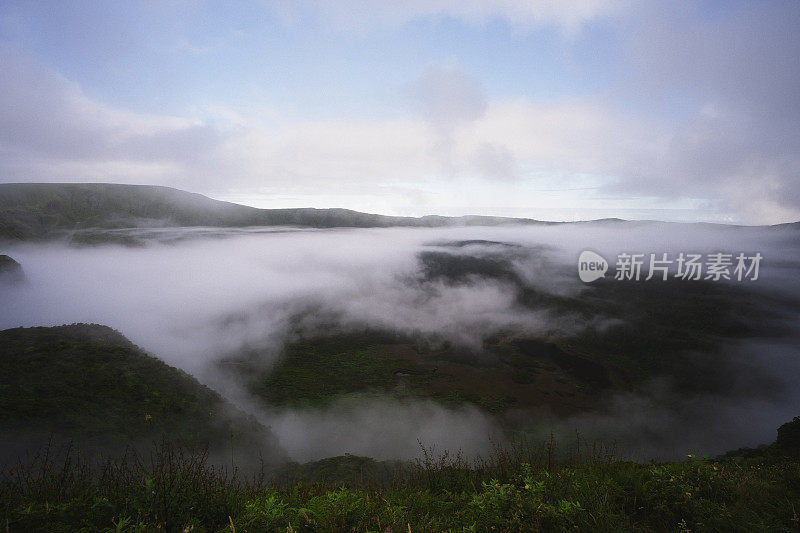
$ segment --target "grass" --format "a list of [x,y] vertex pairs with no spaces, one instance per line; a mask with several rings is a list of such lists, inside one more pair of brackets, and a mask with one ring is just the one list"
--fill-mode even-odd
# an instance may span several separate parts
[[[488,459],[470,465],[460,457],[426,455],[415,464],[395,465],[392,478],[381,484],[362,478],[344,482],[306,481],[282,487],[270,483],[262,476],[247,477],[213,467],[204,452],[185,453],[163,442],[146,457],[130,454],[92,469],[73,449],[44,449],[39,455],[4,472],[0,483],[1,519],[9,531],[537,531],[797,531],[800,496],[800,462],[795,458],[765,454],[754,458],[713,459],[690,457],[678,462],[644,464],[616,461],[604,450],[590,447],[559,458],[552,440],[539,446],[496,452]],[[364,459],[348,456],[321,461],[312,468],[329,472],[340,461],[346,470],[363,472]]]
[[[690,457],[678,462],[638,463],[615,460],[611,451],[577,442],[561,451],[554,441],[496,451],[486,459],[468,463],[463,457],[425,451],[417,463],[380,462],[357,456],[334,457],[304,465],[290,463],[274,470],[249,470],[247,476],[234,468],[222,469],[205,448],[184,448],[163,440],[145,453],[139,449],[100,461],[78,448],[50,445],[0,471],[0,527],[9,531],[568,531],[797,531],[800,525],[800,420],[779,427],[777,443],[761,449],[736,451],[718,459]],[[3,428],[56,427],[66,433],[115,435],[123,441],[161,427],[146,417],[194,420],[190,442],[200,442],[214,433],[206,412],[220,400],[189,377],[143,354],[112,329],[97,326],[75,325],[61,328],[19,328],[0,333],[0,419]],[[294,402],[300,394],[309,403],[324,403],[351,391],[395,390],[395,367],[414,369],[375,350],[386,341],[361,336],[293,343],[288,349],[290,365],[278,368],[268,376],[272,383],[254,382],[278,395],[273,402]],[[483,401],[453,395],[444,401]],[[235,462],[251,459],[239,454]]]

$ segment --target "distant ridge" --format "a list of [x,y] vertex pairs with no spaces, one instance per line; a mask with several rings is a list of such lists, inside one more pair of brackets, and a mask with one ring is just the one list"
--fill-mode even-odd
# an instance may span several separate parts
[[0,184],[0,238],[16,240],[37,240],[52,237],[66,230],[97,228],[113,228],[173,226],[245,227],[250,226],[291,226],[321,228],[348,227],[438,227],[456,225],[545,224],[552,223],[528,219],[481,216],[448,217],[432,215],[420,217],[398,217],[364,213],[340,208],[322,209],[306,208],[262,209],[211,199],[202,195],[162,186],[110,184],[101,183],[68,184],[46,183],[18,183],[14,184]]

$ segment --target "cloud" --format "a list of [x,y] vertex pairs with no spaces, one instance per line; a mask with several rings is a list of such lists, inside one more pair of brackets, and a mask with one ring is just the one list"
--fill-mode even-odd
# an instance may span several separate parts
[[181,168],[193,165],[221,141],[223,134],[213,127],[194,119],[134,112],[100,103],[87,96],[77,84],[51,71],[24,53],[4,48],[0,52],[0,58],[6,75],[0,79],[0,150],[4,155],[2,166],[4,180],[86,180],[92,178],[126,180],[137,182],[151,182],[157,177],[167,178]]
[[537,175],[560,175],[560,185],[585,186],[579,174],[590,173],[603,176],[645,168],[659,153],[664,140],[647,129],[647,125],[617,114],[598,103],[583,99],[562,99],[540,102],[523,99],[507,101],[486,101],[473,80],[454,67],[429,67],[415,86],[419,114],[413,117],[380,121],[337,118],[266,124],[251,120],[217,150],[216,168],[207,167],[193,177],[208,176],[207,186],[219,183],[219,176],[231,176],[231,185],[258,185],[279,194],[286,194],[308,186],[327,188],[341,187],[368,190],[397,183],[422,183],[448,178],[451,188],[457,188],[460,179],[480,177],[488,189],[495,180],[532,180]]
[[102,103],[86,95],[78,85],[23,54],[5,49],[1,52],[8,75],[0,81],[0,151],[6,156],[1,163],[4,181],[121,181],[165,184],[203,191],[253,187],[285,195],[300,190],[366,189],[446,175],[454,178],[476,175],[492,180],[517,178],[523,164],[547,170],[607,171],[620,146],[633,142],[629,130],[599,106],[579,101],[558,101],[535,104],[527,100],[489,103],[479,83],[454,63],[427,66],[409,89],[418,113],[412,117],[381,120],[342,118],[287,120],[275,114],[263,119],[261,114],[216,107],[206,109],[209,119],[140,113]]
[[354,183],[367,186],[377,183],[389,183],[428,174],[433,167],[427,150],[432,136],[421,121],[408,119],[397,119],[381,121],[336,118],[330,119],[283,122],[277,125],[265,124],[258,121],[250,121],[220,147],[216,164],[220,165],[216,172],[208,177],[213,184],[220,176],[229,176],[239,184],[264,186],[283,194],[304,186],[313,185],[328,190]]
[[473,406],[468,405],[455,409],[449,409],[433,402],[415,401],[402,402],[386,399],[371,399],[357,398],[341,401],[326,409],[315,411],[287,410],[267,419],[271,428],[279,437],[280,444],[290,450],[293,458],[300,461],[316,460],[326,457],[348,453],[372,457],[379,460],[388,459],[412,460],[420,457],[420,445],[439,453],[450,451],[453,455],[461,451],[466,459],[485,454],[495,446],[505,442],[502,432],[490,416]]
[[[257,102],[234,110],[214,103],[196,108],[203,118],[138,112],[104,103],[85,93],[79,84],[47,68],[35,58],[9,48],[0,50],[7,75],[0,80],[0,171],[3,181],[106,181],[165,184],[209,194],[255,191],[265,195],[300,198],[315,206],[340,206],[342,198],[359,198],[347,206],[362,210],[396,210],[402,191],[412,191],[420,198],[435,198],[431,211],[446,207],[448,200],[498,197],[505,184],[592,190],[570,198],[587,202],[600,197],[611,210],[625,202],[688,202],[712,207],[734,221],[752,223],[788,222],[800,218],[800,91],[800,70],[792,53],[800,43],[789,22],[799,9],[792,3],[761,9],[741,4],[712,16],[670,3],[640,6],[612,20],[628,52],[623,79],[605,95],[489,98],[482,84],[455,59],[426,66],[407,87],[414,113],[386,118],[355,118],[334,113],[324,118],[291,119],[274,109],[264,113]],[[462,10],[478,18],[528,9],[520,4],[457,4],[445,2],[407,8],[381,7],[389,18]],[[600,16],[601,10],[588,2],[585,17]],[[483,213],[490,206],[476,205],[465,209]],[[529,204],[535,199],[520,195],[519,205]]]
[[621,179],[614,190],[658,195],[664,197],[688,196],[714,198],[724,201],[747,221],[778,222],[800,217],[800,134],[796,126],[800,119],[800,67],[796,59],[800,38],[796,30],[800,7],[796,2],[732,3],[715,12],[705,14],[699,7],[671,2],[650,3],[635,13],[636,29],[628,42],[628,54],[634,78],[629,87],[618,96],[656,108],[668,105],[676,95],[685,102],[677,107],[676,116],[654,122],[666,140],[650,166],[619,173]]
[[479,175],[485,179],[515,180],[519,174],[516,158],[512,152],[504,146],[486,142],[478,145],[475,149],[475,154],[472,162]]
[[0,81],[0,168],[3,181],[108,181],[173,185],[200,191],[224,191],[238,187],[267,187],[285,194],[295,187],[319,186],[333,188],[375,181],[384,184],[403,177],[429,174],[433,166],[426,153],[431,135],[422,121],[405,119],[373,121],[344,118],[325,120],[286,121],[249,116],[212,106],[206,109],[209,119],[140,113],[102,103],[84,93],[79,85],[54,72],[26,54],[5,48],[0,53],[6,74]]
[[559,0],[412,0],[404,2],[371,2],[367,0],[346,0],[335,2],[327,2],[323,0],[304,0],[299,2],[278,2],[276,8],[289,22],[300,16],[299,9],[308,10],[322,15],[323,19],[339,31],[362,33],[383,29],[398,27],[415,20],[432,17],[448,17],[476,25],[485,23],[493,19],[501,19],[513,27],[526,30],[537,27],[553,25],[572,35],[585,23],[632,3],[627,0],[582,0],[567,2]]
[[487,144],[495,151],[511,155],[529,167],[555,172],[608,174],[636,166],[639,159],[648,159],[659,139],[646,134],[644,125],[615,113],[611,109],[589,99],[576,98],[534,102],[526,99],[492,102],[485,114],[470,127],[457,132],[457,145],[463,151],[457,155],[462,158],[471,153],[480,153]]
[[424,69],[420,76],[411,87],[411,92],[424,119],[430,122],[434,127],[449,130],[461,123],[479,119],[484,113],[487,106],[486,97],[480,84],[473,78],[464,73],[457,63],[452,62],[441,65],[431,65]]
[[[481,349],[483,340],[493,334],[558,337],[609,321],[598,301],[582,312],[558,312],[550,308],[551,295],[580,298],[586,286],[578,280],[576,262],[581,250],[593,249],[609,260],[622,251],[648,253],[690,251],[760,251],[764,257],[759,281],[748,287],[756,305],[764,295],[781,294],[787,305],[771,308],[774,317],[795,325],[800,286],[797,278],[798,242],[796,230],[644,223],[532,226],[318,230],[279,232],[235,231],[214,233],[216,238],[186,238],[169,245],[153,243],[137,249],[118,246],[78,248],[59,243],[44,245],[17,244],[4,250],[22,264],[30,285],[0,294],[15,305],[0,307],[0,328],[97,321],[115,328],[147,351],[192,374],[269,424],[293,457],[305,459],[346,452],[409,458],[420,452],[416,441],[471,453],[488,450],[487,436],[498,428],[486,414],[470,408],[452,410],[422,402],[402,402],[373,397],[338,403],[327,409],[300,411],[265,408],[227,375],[221,376],[218,361],[245,348],[257,350],[266,369],[280,359],[282,344],[294,334],[293,318],[304,311],[306,331],[316,333],[321,323],[356,332],[367,326],[415,335],[422,339],[450,340],[465,357]],[[545,430],[562,428],[567,440],[577,425],[584,437],[617,438],[665,454],[724,450],[771,440],[776,424],[790,417],[798,402],[792,378],[797,375],[798,347],[795,334],[783,342],[762,338],[741,339],[723,346],[712,376],[703,376],[703,382],[723,379],[733,394],[708,396],[677,392],[662,384],[619,396],[606,407],[571,419],[554,419],[537,412],[520,412],[520,418]],[[441,251],[480,259],[501,250],[524,285],[542,296],[544,310],[521,306],[513,286],[503,279],[476,276],[455,284],[424,278],[420,252]],[[444,248],[441,243],[480,239],[517,244],[510,248],[477,244]],[[763,374],[786,385],[787,398],[775,387],[753,386]],[[651,316],[656,330],[669,320],[670,312]],[[193,232],[176,228],[172,236],[187,237]],[[607,301],[609,311],[630,302]]]
[[430,150],[441,163],[444,173],[453,175],[454,171],[453,150],[453,136],[457,128],[476,120],[485,113],[487,106],[486,96],[477,80],[465,74],[456,62],[441,65],[431,65],[424,69],[419,77],[410,88],[410,93],[423,120],[431,126],[436,137],[435,143]]

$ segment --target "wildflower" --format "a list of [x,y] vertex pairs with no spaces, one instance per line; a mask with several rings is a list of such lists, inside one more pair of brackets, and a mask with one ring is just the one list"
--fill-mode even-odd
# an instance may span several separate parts
[[152,419],[152,416],[148,413],[149,414],[145,414],[145,420],[148,421]]
[[530,489],[530,485],[528,484],[526,484],[525,487],[526,490],[529,490]]
[[687,454],[687,456],[689,459],[693,458],[693,454]]

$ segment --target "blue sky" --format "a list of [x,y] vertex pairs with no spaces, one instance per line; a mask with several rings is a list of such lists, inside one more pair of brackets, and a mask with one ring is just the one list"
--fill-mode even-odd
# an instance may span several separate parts
[[394,2],[299,0],[239,2],[31,2],[7,0],[0,7],[0,181],[96,181],[169,185],[259,207],[334,206],[391,214],[492,214],[563,220],[607,217],[770,223],[800,220],[800,54],[800,2],[734,2],[441,0]]

